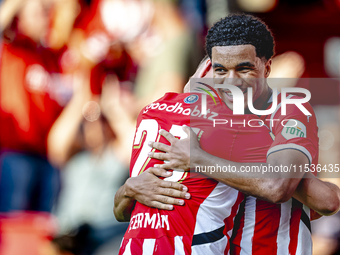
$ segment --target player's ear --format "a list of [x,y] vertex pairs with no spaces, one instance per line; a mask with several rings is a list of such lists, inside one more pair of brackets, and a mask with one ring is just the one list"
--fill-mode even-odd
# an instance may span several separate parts
[[208,58],[205,62],[203,67],[199,74],[199,78],[204,78],[209,71],[211,70],[212,66],[210,58]]
[[265,78],[268,78],[270,74],[271,70],[272,59],[268,59],[270,60],[266,61],[265,66]]

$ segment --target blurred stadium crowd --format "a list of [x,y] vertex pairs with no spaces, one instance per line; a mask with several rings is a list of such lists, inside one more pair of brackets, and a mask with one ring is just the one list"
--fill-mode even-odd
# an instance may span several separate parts
[[[277,42],[271,78],[281,78],[275,83],[278,87],[295,85],[294,78],[340,78],[340,0],[102,0],[1,0],[0,13],[0,255],[51,255],[62,254],[67,255],[114,254],[118,251],[122,235],[128,225],[116,222],[112,213],[114,194],[127,178],[131,147],[137,114],[141,108],[169,91],[181,92],[188,78],[204,55],[204,39],[208,28],[220,18],[235,12],[249,12],[261,17],[272,29]],[[306,86],[312,93],[312,103],[318,116],[320,132],[320,162],[340,163],[340,134],[339,130],[340,108],[340,90],[337,82],[322,86],[318,83],[309,82]],[[340,235],[340,215],[317,220],[313,225],[314,255],[338,254]],[[327,180],[340,184],[339,178]]]

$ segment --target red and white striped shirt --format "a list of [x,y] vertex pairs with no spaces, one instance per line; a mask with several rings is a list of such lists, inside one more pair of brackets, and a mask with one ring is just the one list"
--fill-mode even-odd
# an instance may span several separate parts
[[[249,196],[242,203],[238,214],[235,219],[235,223],[230,254],[237,255],[258,255],[262,254],[285,255],[305,255],[312,254],[312,245],[310,223],[310,209],[298,201],[293,198],[286,202],[281,204],[274,204]],[[240,137],[237,138],[237,143],[241,143],[241,146],[245,146],[250,150],[252,148],[261,154],[254,158],[256,154],[252,153],[242,153],[235,151],[235,155],[230,159],[239,162],[266,162],[266,157],[272,153],[280,150],[289,149],[297,150],[303,153],[309,160],[310,164],[317,165],[318,159],[318,130],[315,116],[312,108],[308,103],[304,105],[312,115],[306,116],[294,105],[287,105],[287,115],[284,116],[280,114],[280,109],[281,105],[279,100],[279,104],[275,112],[269,116],[262,117],[262,120],[270,119],[275,121],[273,126],[268,125],[268,130],[273,138],[272,142],[262,148],[258,147],[259,143],[256,145],[245,141]],[[286,124],[293,120],[297,125],[294,127],[288,127],[292,125],[280,125],[283,120]],[[245,128],[237,135],[242,136],[242,131],[246,132]],[[252,140],[251,135],[248,134],[248,141]],[[294,97],[290,94],[289,98]]]
[[[296,254],[311,254],[311,236],[309,228],[309,209],[294,199],[282,204],[273,204],[249,196],[244,201],[242,195],[226,185],[220,184],[208,179],[192,179],[184,178],[183,173],[176,173],[172,180],[181,181],[188,186],[192,197],[183,207],[177,206],[171,212],[145,207],[137,203],[132,216],[129,229],[122,243],[120,254],[167,254],[251,254],[255,255],[264,253],[281,255]],[[316,119],[314,115],[308,117],[302,114],[294,105],[287,105],[287,116],[279,116],[280,104],[275,112],[270,116],[259,117],[251,114],[243,115],[232,115],[231,109],[225,108],[210,112],[206,117],[225,118],[229,120],[229,124],[219,128],[203,128],[204,132],[200,141],[202,148],[210,154],[236,162],[265,162],[268,155],[279,150],[288,149],[295,149],[306,155],[310,163],[316,164],[318,156],[318,143]],[[150,128],[152,121],[142,122],[143,119],[156,118],[155,131],[147,130],[149,135],[154,133],[153,141],[158,140],[159,121],[164,121],[164,116],[158,116],[157,111],[162,111],[166,113],[167,123],[172,119],[172,114],[177,114],[172,125],[184,125],[180,120],[181,115],[194,116],[201,117],[195,104],[191,102],[191,109],[185,108],[175,94],[169,93],[163,98],[145,108],[138,121],[138,126],[144,125]],[[138,128],[135,139],[135,148],[133,157],[137,158],[141,152],[142,144],[151,140],[143,136],[144,129]],[[138,164],[137,173],[158,162],[146,158],[141,161],[135,160],[131,170],[134,177],[133,168]],[[269,118],[279,120],[256,128],[242,124],[253,120],[263,121]],[[172,131],[174,136],[181,137],[180,128],[170,127],[165,123],[160,127]],[[297,126],[285,125],[291,121],[296,121]],[[314,113],[309,104],[304,104],[309,111]],[[167,226],[173,226],[172,230],[166,231]],[[170,98],[176,96],[176,100],[172,102]],[[222,220],[226,226],[220,225]],[[225,235],[221,239],[221,231]],[[283,126],[281,120],[286,120]],[[230,125],[231,118],[234,124]],[[187,97],[186,93],[182,99]]]

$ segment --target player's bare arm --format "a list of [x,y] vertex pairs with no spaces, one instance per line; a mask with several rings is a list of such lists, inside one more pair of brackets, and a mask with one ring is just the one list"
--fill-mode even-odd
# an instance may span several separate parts
[[122,222],[126,222],[130,221],[131,216],[135,203],[136,200],[126,195],[126,186],[124,185],[119,188],[115,195],[114,204],[114,209],[113,209],[115,217],[116,217],[117,221]]
[[[313,174],[309,172],[304,175],[304,177],[299,183],[293,195],[293,197],[310,208],[316,212],[312,218],[312,220],[318,219],[322,216],[329,216],[334,214],[340,210],[340,191],[339,187],[334,184],[327,182],[322,181],[313,175]],[[159,175],[161,175],[163,170],[164,175],[167,173],[165,169],[157,168],[151,168],[148,170],[155,170],[159,171]],[[164,208],[164,204],[160,201],[154,205],[155,207],[160,209]],[[163,181],[166,186],[167,181],[160,180],[158,185],[162,185]],[[146,198],[146,200],[141,202],[142,204],[148,203],[150,198]],[[154,195],[158,194],[157,193],[156,189],[153,189]]]
[[130,177],[120,189],[116,192],[114,203],[114,213],[117,220],[122,222],[130,220],[132,210],[133,210],[135,202],[137,201],[147,206],[167,210],[172,210],[174,205],[184,205],[184,199],[189,199],[190,197],[187,187],[179,183],[161,180],[159,177],[171,177],[172,172],[165,171],[162,169],[153,168],[144,172],[136,177]]
[[[241,191],[246,194],[250,195],[275,203],[281,203],[286,201],[291,198],[303,174],[302,172],[299,176],[289,176],[289,173],[283,173],[287,176],[282,176],[276,173],[268,173],[268,178],[259,177],[258,173],[249,173],[241,172],[241,166],[247,166],[262,165],[266,163],[242,163],[234,162],[217,157],[210,154],[201,149],[199,143],[195,138],[196,136],[189,127],[184,127],[185,132],[189,134],[190,138],[179,141],[164,129],[159,133],[163,136],[171,143],[171,146],[165,146],[158,143],[152,143],[151,146],[167,153],[154,153],[152,152],[148,155],[153,158],[170,161],[170,162],[161,166],[162,168],[167,169],[179,168],[187,170],[196,166],[210,166],[215,165],[226,166],[231,165],[236,167],[237,171],[233,172],[212,173],[208,176]],[[272,154],[268,157],[267,164],[275,165],[286,164],[296,164],[298,165],[308,163],[308,159],[300,152],[289,150],[284,150]],[[290,177],[296,177],[293,179],[287,179]]]
[[293,197],[301,202],[321,215],[327,216],[332,215],[339,211],[340,207],[340,190],[338,186],[329,182],[325,182],[317,178],[312,173],[308,172],[300,182],[295,192]]
[[[294,195],[299,200],[314,210],[324,215],[328,215],[337,211],[339,207],[339,189],[324,183],[316,178],[309,179],[305,179],[300,183],[303,173],[268,173],[268,178],[259,177],[257,173],[233,172],[212,173],[208,176],[213,178],[245,193],[275,203],[285,202]],[[181,140],[176,139],[169,133],[163,130],[160,133],[172,144],[170,146],[159,143],[151,143],[150,146],[167,153],[150,153],[150,157],[156,158],[169,161],[169,163],[157,166],[166,169],[176,168],[187,169],[193,168],[197,165],[203,166],[216,165],[235,165],[239,171],[241,166],[252,165],[262,165],[265,163],[238,163],[219,158],[207,153],[201,149],[195,135],[188,126],[183,128],[193,139],[190,138]],[[276,165],[284,165],[291,164],[300,165],[309,164],[308,159],[301,151],[287,149],[270,154],[267,160],[267,164]]]

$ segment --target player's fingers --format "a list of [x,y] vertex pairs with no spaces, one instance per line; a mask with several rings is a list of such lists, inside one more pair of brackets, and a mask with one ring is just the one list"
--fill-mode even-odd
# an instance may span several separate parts
[[184,192],[188,191],[188,188],[184,185],[176,182],[168,181],[162,181],[160,184],[161,187],[165,188],[174,189],[172,190],[184,191]]
[[171,161],[173,162],[162,164],[156,164],[153,166],[157,168],[170,169],[181,169],[183,171],[187,172],[191,171],[191,169],[186,167],[187,166],[182,165],[178,162],[175,160]]
[[166,153],[161,153],[149,152],[148,155],[148,157],[161,160],[169,160],[169,155]]
[[172,176],[173,173],[170,171],[168,171],[162,168],[156,167],[158,168],[154,167],[151,167],[147,169],[148,172],[159,177],[166,177],[164,178]]
[[169,169],[173,169],[174,167],[173,168],[171,163],[166,163],[164,164],[155,164],[154,167],[156,168]]
[[165,144],[157,142],[153,142],[151,141],[147,144],[151,147],[158,150],[166,152],[169,152],[171,147]]
[[177,199],[170,197],[161,195],[157,195],[153,197],[153,201],[159,202],[164,204],[177,205],[184,205],[184,203],[185,203],[183,199]]
[[159,132],[159,134],[166,138],[172,145],[173,140],[174,142],[176,138],[171,134],[165,130],[163,129],[162,128]]
[[165,189],[160,189],[161,196],[162,195],[164,195],[168,197],[177,198],[190,199],[190,194],[186,192],[182,191],[179,191],[174,189],[168,188],[163,188]]
[[183,125],[182,128],[184,132],[188,135],[189,138],[191,134],[192,135],[194,136],[195,134],[191,128],[185,125]]
[[174,206],[171,204],[164,204],[160,202],[154,201],[153,201],[147,206],[157,208],[157,209],[168,210],[173,210]]

